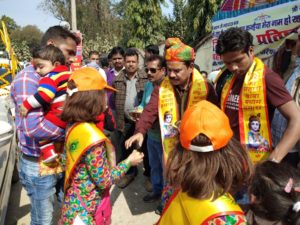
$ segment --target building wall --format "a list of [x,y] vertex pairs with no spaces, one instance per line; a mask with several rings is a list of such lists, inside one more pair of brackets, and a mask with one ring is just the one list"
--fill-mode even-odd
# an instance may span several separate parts
[[[199,65],[200,69],[208,72],[208,73],[212,72],[212,47],[211,38],[209,38],[197,49],[195,49],[196,53],[195,63],[198,65]],[[164,49],[165,44],[161,44],[160,46],[159,44],[160,54],[163,55]]]
[[195,63],[200,66],[200,70],[203,70],[209,73],[212,72],[212,50],[213,52],[211,38],[209,38],[197,49],[195,49],[196,53]]

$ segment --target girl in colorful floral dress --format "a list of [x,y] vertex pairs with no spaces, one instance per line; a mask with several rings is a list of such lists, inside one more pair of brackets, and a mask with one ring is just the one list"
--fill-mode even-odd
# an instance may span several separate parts
[[135,151],[125,160],[115,166],[115,153],[110,142],[104,134],[96,126],[97,121],[96,117],[106,109],[106,89],[114,91],[116,90],[109,86],[96,70],[92,68],[83,68],[73,72],[69,80],[67,92],[68,96],[66,100],[62,115],[62,119],[70,124],[67,130],[66,139],[66,149],[67,159],[66,164],[65,193],[65,197],[62,209],[62,216],[59,224],[64,224],[69,225],[74,223],[90,225],[99,224],[110,224],[111,220],[111,206],[109,196],[109,189],[114,181],[120,179],[128,170],[132,166],[136,165],[141,162],[143,158],[143,154]]

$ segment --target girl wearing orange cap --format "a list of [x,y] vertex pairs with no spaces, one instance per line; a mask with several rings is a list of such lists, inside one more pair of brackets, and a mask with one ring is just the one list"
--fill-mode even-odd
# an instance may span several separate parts
[[111,206],[109,196],[109,190],[113,181],[122,177],[128,170],[132,166],[136,165],[141,162],[143,158],[143,154],[135,151],[125,160],[121,162],[116,166],[114,152],[112,145],[108,139],[96,125],[97,121],[97,116],[105,110],[107,106],[106,97],[106,89],[116,91],[110,85],[109,87],[98,71],[92,68],[83,68],[73,72],[69,80],[67,92],[68,94],[62,114],[62,119],[69,123],[66,135],[66,152],[67,158],[66,163],[65,192],[65,197],[62,209],[62,213],[61,224],[90,224],[95,225],[106,224],[110,224],[111,220]]
[[211,225],[216,224],[220,225],[224,224],[247,224],[242,210],[235,202],[230,193],[235,191],[250,178],[252,167],[250,159],[239,143],[239,142],[232,138],[233,133],[230,127],[228,118],[219,108],[205,100],[204,100],[189,108],[184,114],[180,126],[180,143],[178,147],[170,153],[167,163],[167,180],[171,186],[177,189],[167,204],[158,223],[160,225],[165,225],[169,224],[176,225]]

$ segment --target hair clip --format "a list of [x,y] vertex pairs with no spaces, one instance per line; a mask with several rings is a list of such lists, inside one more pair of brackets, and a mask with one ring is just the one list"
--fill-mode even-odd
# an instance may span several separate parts
[[78,92],[78,88],[71,89],[67,88],[66,93],[70,96],[71,96],[75,93]]
[[300,201],[297,201],[293,206],[293,211],[298,212],[300,211]]
[[284,189],[284,190],[286,193],[290,193],[293,187],[293,184],[294,182],[292,178],[289,178],[289,179]]

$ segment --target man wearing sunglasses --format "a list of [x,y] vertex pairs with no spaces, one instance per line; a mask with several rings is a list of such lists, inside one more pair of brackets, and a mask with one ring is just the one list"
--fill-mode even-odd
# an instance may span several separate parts
[[136,125],[135,134],[125,142],[125,147],[128,148],[134,143],[143,144],[144,136],[157,120],[159,121],[161,129],[161,135],[163,146],[163,156],[164,162],[166,162],[169,152],[174,149],[179,139],[178,134],[169,137],[163,133],[164,115],[167,112],[171,114],[173,119],[171,124],[174,126],[178,125],[185,110],[198,102],[205,99],[217,105],[217,99],[215,91],[212,84],[208,83],[199,72],[200,71],[194,69],[194,62],[195,56],[194,49],[186,45],[180,41],[169,41],[169,38],[166,42],[167,47],[165,53],[167,75],[163,80],[160,86],[155,87],[152,94],[149,102],[143,111]]
[[[126,147],[130,147],[136,141],[140,146],[144,140],[144,136],[158,118],[162,126],[164,119],[163,113],[167,111],[170,111],[175,119],[173,123],[180,121],[182,115],[187,108],[204,99],[210,101],[215,104],[217,104],[217,99],[215,91],[211,83],[207,82],[198,71],[194,69],[194,60],[195,58],[194,49],[180,41],[172,42],[169,43],[169,39],[165,42],[169,44],[165,52],[167,75],[160,86],[155,86],[149,102],[143,111],[136,125],[135,135],[126,141]],[[146,72],[151,72],[149,67]],[[167,154],[165,154],[164,158],[166,161]],[[148,77],[151,80],[152,75]]]
[[[151,169],[151,176],[152,192],[144,197],[143,201],[148,203],[153,202],[160,199],[163,187],[163,181],[162,158],[162,144],[161,140],[160,129],[158,119],[153,125],[147,132],[147,147],[150,167]],[[159,86],[164,78],[166,71],[164,59],[158,55],[154,54],[146,57],[145,67],[145,71],[148,76],[149,81],[145,84],[143,98],[141,104],[137,108],[137,112],[142,112],[146,105],[149,103],[151,95],[155,86]]]

